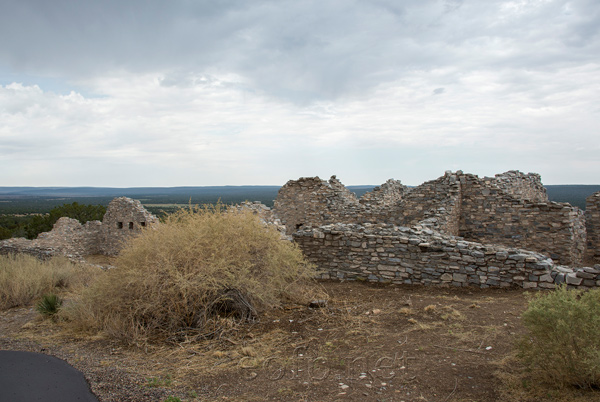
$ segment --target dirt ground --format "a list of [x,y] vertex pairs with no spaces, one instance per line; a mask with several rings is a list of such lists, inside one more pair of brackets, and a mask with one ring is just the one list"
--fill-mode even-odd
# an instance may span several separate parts
[[[329,297],[326,307],[290,306],[265,312],[258,322],[236,326],[218,339],[208,340],[179,339],[169,346],[145,345],[126,345],[97,336],[84,336],[72,333],[50,320],[43,320],[30,308],[17,308],[0,313],[0,348],[48,353],[64,359],[83,372],[101,401],[163,401],[167,400],[198,401],[459,401],[510,401],[500,392],[502,374],[511,371],[507,358],[511,353],[514,340],[524,331],[519,318],[527,305],[528,294],[521,290],[422,287],[418,286],[381,286],[358,282],[321,282]],[[591,393],[586,400],[596,400],[597,394]]]

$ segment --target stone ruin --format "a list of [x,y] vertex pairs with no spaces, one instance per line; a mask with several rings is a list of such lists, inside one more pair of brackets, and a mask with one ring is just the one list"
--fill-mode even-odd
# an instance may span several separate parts
[[586,213],[566,203],[550,202],[538,174],[510,171],[491,178],[449,171],[441,177],[414,188],[403,186],[399,181],[391,180],[359,199],[334,176],[328,181],[315,177],[290,181],[281,187],[272,214],[281,221],[309,259],[319,267],[322,278],[353,279],[394,283],[491,287],[520,286],[526,288],[552,288],[561,283],[579,287],[600,287],[600,265],[590,266],[600,263],[600,192],[588,198]]
[[97,254],[113,256],[118,254],[126,240],[139,233],[144,228],[158,224],[158,219],[146,210],[139,201],[124,197],[112,199],[102,221],[91,221],[82,225],[78,220],[65,217],[59,219],[50,232],[41,233],[36,239],[32,240],[21,238],[4,240],[0,242],[0,254],[19,253],[24,253],[43,258],[47,258],[57,255],[62,255],[75,259],[80,259],[84,256]]
[[[328,182],[317,177],[289,181],[280,189],[273,210],[257,202],[238,205],[236,209],[247,209],[260,216],[266,225],[274,226],[282,233],[282,237],[296,242],[309,260],[317,266],[320,278],[406,284],[453,286],[552,288],[564,283],[571,287],[591,288],[600,286],[600,191],[587,198],[586,213],[566,203],[550,202],[538,174],[510,171],[491,178],[449,171],[443,176],[414,188],[402,185],[400,181],[390,180],[358,198],[333,175]],[[83,225],[74,219],[61,218],[50,232],[40,234],[36,240],[11,239],[0,242],[0,254],[22,252],[45,258],[56,254],[78,259],[91,254],[117,255],[126,240],[148,227],[158,224],[157,218],[144,209],[139,201],[121,196],[110,203],[102,222],[94,221]]]

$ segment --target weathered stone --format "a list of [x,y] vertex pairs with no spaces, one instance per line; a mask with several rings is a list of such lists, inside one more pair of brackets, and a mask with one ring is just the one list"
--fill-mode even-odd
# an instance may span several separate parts
[[577,286],[581,284],[583,280],[582,278],[578,278],[575,273],[569,273],[571,274],[567,274],[565,278],[567,284],[569,285],[573,285]]
[[[102,222],[96,221],[88,222],[83,225],[74,219],[64,217],[59,219],[50,232],[41,233],[36,240],[18,240],[10,239],[6,241],[0,242],[0,254],[13,247],[15,252],[23,252],[35,255],[40,254],[34,250],[39,250],[48,255],[64,255],[71,258],[78,259],[85,255],[94,254],[116,255],[121,249],[126,240],[138,234],[145,228],[158,224],[158,219],[147,211],[139,201],[124,197],[119,197],[110,202]],[[15,249],[11,244],[18,244]]]

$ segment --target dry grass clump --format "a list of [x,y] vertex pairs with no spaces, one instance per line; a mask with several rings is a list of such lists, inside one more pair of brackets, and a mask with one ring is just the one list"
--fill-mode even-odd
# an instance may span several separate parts
[[59,289],[71,288],[86,282],[93,276],[93,269],[69,262],[66,258],[56,257],[46,261],[42,261],[32,256],[26,255],[12,255],[8,256],[0,256],[0,309],[4,309],[31,304],[35,300],[47,293],[55,292]]
[[234,320],[252,320],[261,308],[279,305],[282,300],[299,295],[302,289],[301,283],[314,275],[313,268],[305,261],[301,252],[293,243],[282,241],[277,231],[264,225],[257,216],[249,212],[226,212],[222,206],[199,209],[182,210],[168,217],[164,223],[155,228],[146,230],[138,237],[131,240],[116,261],[116,267],[101,277],[84,293],[79,301],[66,310],[64,316],[84,328],[102,330],[114,337],[136,342],[148,340],[171,340],[192,336],[210,338],[218,335]]

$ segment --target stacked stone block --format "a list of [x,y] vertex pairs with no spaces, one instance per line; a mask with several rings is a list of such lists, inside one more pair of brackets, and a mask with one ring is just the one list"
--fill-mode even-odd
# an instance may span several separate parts
[[511,195],[516,198],[526,200],[537,203],[545,203],[549,201],[546,189],[542,184],[540,175],[536,173],[531,173],[525,174],[519,171],[512,170],[498,175],[496,175],[492,182],[496,187],[501,189],[505,193]]
[[587,244],[587,261],[593,263],[600,263],[600,192],[597,192],[586,199],[586,210],[585,214],[586,218]]
[[413,189],[393,208],[388,208],[388,213],[393,214],[387,219],[397,225],[408,226],[421,224],[451,235],[458,235],[461,206],[461,185],[459,178],[460,171],[455,174],[448,171],[445,175],[437,179],[425,183]]
[[63,255],[73,259],[80,259],[86,255],[94,254],[117,255],[126,240],[140,233],[143,228],[158,224],[158,219],[144,208],[139,201],[130,199],[126,197],[119,197],[110,202],[102,222],[96,221],[87,222],[83,225],[75,219],[64,217],[59,219],[50,232],[41,233],[36,240],[18,239],[10,239],[0,242],[0,254],[26,253],[44,259],[56,255]]
[[109,205],[102,221],[103,239],[101,246],[102,254],[109,255],[117,255],[122,248],[126,240],[140,233],[146,227],[154,225],[158,223],[158,219],[144,208],[140,201],[131,199],[126,197],[120,197],[112,200]]
[[563,264],[580,265],[585,251],[585,220],[583,212],[577,208],[565,203],[545,202],[538,202],[517,198],[496,186],[496,180],[488,178],[480,179],[476,175],[465,174],[460,177],[462,192],[462,208],[459,235],[473,241],[523,248],[543,253]]
[[565,283],[572,287],[588,288],[600,286],[600,266],[575,269],[557,265],[546,256],[535,252],[514,248],[470,242],[418,226],[413,228],[384,225],[333,224],[294,233],[293,237],[308,259],[320,269],[320,277],[324,279],[341,279],[400,284],[414,284],[448,286],[507,287],[537,288],[544,289],[554,288],[558,284]]
[[287,232],[291,233],[303,227],[309,227],[338,222],[352,223],[357,222],[388,222],[391,218],[396,216],[397,200],[402,199],[403,195],[408,192],[408,188],[393,180],[389,180],[380,187],[367,194],[360,200],[341,183],[336,177],[332,176],[328,182],[316,177],[288,181],[280,190],[274,204],[274,210],[275,214],[287,228]]

